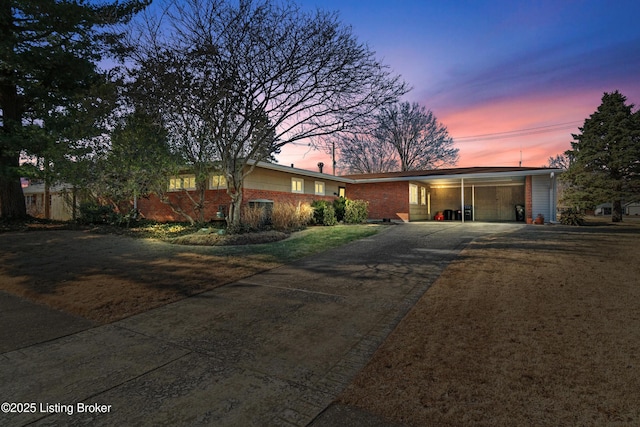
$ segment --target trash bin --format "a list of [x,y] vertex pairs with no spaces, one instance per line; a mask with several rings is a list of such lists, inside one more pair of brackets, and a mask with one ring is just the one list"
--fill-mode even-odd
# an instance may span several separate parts
[[515,205],[515,211],[516,221],[525,221],[525,207],[522,205]]
[[473,210],[472,205],[465,205],[464,208],[464,220],[466,221],[470,221],[473,219],[472,208]]
[[459,221],[462,220],[462,211],[460,210],[456,210],[455,213],[455,220]]
[[449,209],[445,210],[444,211],[444,219],[447,220],[452,220],[453,218],[453,210]]

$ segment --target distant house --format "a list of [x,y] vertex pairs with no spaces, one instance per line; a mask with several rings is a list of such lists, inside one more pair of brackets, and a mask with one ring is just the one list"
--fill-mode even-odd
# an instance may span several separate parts
[[[341,195],[351,199],[362,199],[369,202],[369,220],[411,221],[432,220],[441,211],[447,219],[465,221],[512,221],[530,219],[542,214],[547,222],[556,220],[557,194],[557,177],[561,169],[513,167],[481,167],[337,176],[269,163],[259,162],[252,173],[244,181],[242,205],[248,205],[252,203],[310,202],[321,199],[332,200]],[[206,195],[205,220],[211,220],[224,216],[228,210],[230,199],[226,192],[226,184],[222,176],[212,175],[209,180]],[[191,203],[186,192],[195,191],[195,175],[184,174],[171,178],[167,184],[171,201],[189,213],[193,213]],[[182,219],[170,207],[154,196],[138,201],[138,209],[147,218],[162,221],[177,221]],[[521,206],[523,217],[519,218],[517,206]]]
[[72,220],[71,188],[65,185],[54,186],[50,187],[48,196],[45,195],[45,185],[42,183],[32,183],[24,181],[23,184],[23,192],[25,199],[27,214],[36,218],[65,221]]
[[630,203],[626,205],[625,204],[624,210],[625,214],[631,216],[640,216],[640,203]]
[[[623,205],[623,214],[629,216],[640,216],[640,203],[628,203]],[[602,203],[604,204],[597,205],[593,213],[598,216],[608,216],[612,214],[612,203]]]

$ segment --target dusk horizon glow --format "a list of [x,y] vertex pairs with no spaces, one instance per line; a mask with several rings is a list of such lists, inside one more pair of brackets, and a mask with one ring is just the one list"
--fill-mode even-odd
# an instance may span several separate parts
[[[572,137],[600,104],[604,93],[618,91],[627,97],[627,104],[640,104],[640,28],[635,21],[640,14],[640,3],[626,0],[613,3],[599,0],[569,1],[512,2],[504,0],[473,2],[420,1],[390,2],[357,0],[343,1],[298,0],[302,9],[336,11],[344,25],[350,25],[359,41],[366,43],[393,72],[400,75],[414,89],[401,100],[419,103],[431,111],[448,129],[461,153],[457,167],[486,166],[519,166],[539,167],[547,164],[548,159],[569,149]],[[317,171],[317,162],[325,163],[325,172],[331,173],[331,155],[302,144],[286,145],[276,159],[281,164]]]

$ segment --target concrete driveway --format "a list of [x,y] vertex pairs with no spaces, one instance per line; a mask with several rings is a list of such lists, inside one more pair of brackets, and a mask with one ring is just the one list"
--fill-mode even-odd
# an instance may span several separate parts
[[[68,318],[48,317],[49,327],[43,329],[42,342],[26,345],[18,338],[32,329],[32,323],[12,322],[12,334],[4,334],[0,359],[0,401],[36,404],[9,407],[26,413],[0,413],[0,425],[214,425],[218,426],[279,425],[305,426],[315,419],[314,425],[332,425],[330,414],[319,415],[360,370],[389,333],[462,248],[477,237],[517,230],[521,224],[457,223],[413,223],[394,226],[377,235],[112,324],[95,327]],[[0,298],[3,316],[13,318],[9,311],[16,298]],[[56,338],[57,323],[63,326]]]

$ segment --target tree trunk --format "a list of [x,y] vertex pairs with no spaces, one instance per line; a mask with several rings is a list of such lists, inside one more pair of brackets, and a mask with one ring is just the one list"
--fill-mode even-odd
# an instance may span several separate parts
[[231,199],[231,203],[227,223],[231,228],[236,228],[240,226],[241,222],[241,215],[242,191],[237,190],[234,192],[228,192]]
[[[23,219],[27,218],[26,205],[18,171],[19,163],[19,152],[15,148],[14,143],[7,143],[7,145],[0,144],[0,217],[4,219]],[[22,113],[20,107],[20,99],[17,88],[13,81],[13,72],[10,67],[2,67],[1,73],[0,96],[0,110],[2,110],[2,124],[0,131],[9,136],[10,141],[12,132],[22,126]],[[2,2],[0,9],[0,21],[4,25],[0,25],[0,37],[4,40],[9,40],[13,37],[10,26],[5,24],[13,22],[12,10],[10,2]]]
[[612,222],[622,222],[623,216],[622,204],[621,200],[617,200],[612,203],[612,219],[611,217]]
[[7,220],[24,219],[27,217],[26,206],[20,178],[14,171],[19,165],[18,156],[8,156],[4,154],[0,156],[0,218]]

